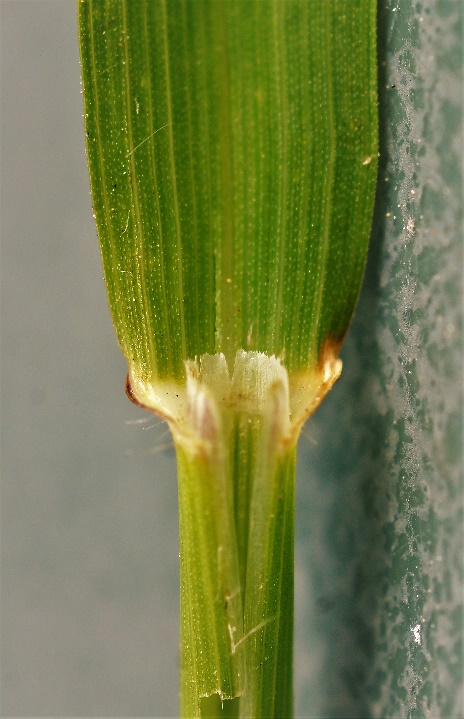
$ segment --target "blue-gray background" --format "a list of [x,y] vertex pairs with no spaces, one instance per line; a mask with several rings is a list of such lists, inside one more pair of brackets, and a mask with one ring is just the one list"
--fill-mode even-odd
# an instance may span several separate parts
[[[165,427],[130,422],[147,417],[123,395],[125,366],[117,348],[107,307],[89,194],[83,137],[75,3],[71,0],[1,0],[2,361],[1,532],[1,717],[172,717],[177,715],[178,647],[178,553],[175,464]],[[460,0],[381,0],[379,18],[381,125],[381,172],[369,265],[359,310],[344,349],[345,368],[342,379],[306,428],[299,450],[296,565],[296,688],[298,717],[459,718],[463,713],[458,687],[462,666],[462,528],[461,282],[462,41]]]

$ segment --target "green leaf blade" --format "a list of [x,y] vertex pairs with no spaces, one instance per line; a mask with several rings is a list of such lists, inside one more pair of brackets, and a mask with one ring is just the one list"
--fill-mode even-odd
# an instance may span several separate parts
[[376,178],[377,152],[375,27],[375,1],[343,2],[339,0],[240,2],[232,0],[172,0],[130,5],[124,0],[86,0],[80,3],[82,35],[81,42],[88,150],[94,199],[110,303],[121,346],[127,358],[149,380],[168,377],[182,380],[184,360],[210,352],[224,352],[230,364],[239,348],[281,355],[290,373],[317,364],[327,338],[338,344],[346,332],[357,299],[364,266]]

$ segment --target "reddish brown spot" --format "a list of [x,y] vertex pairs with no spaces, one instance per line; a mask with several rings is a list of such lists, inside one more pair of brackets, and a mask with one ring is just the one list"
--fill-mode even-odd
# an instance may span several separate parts
[[153,407],[146,405],[139,401],[135,395],[132,389],[130,379],[130,373],[128,373],[126,377],[125,388],[125,392],[127,396],[133,403],[139,407],[152,413],[159,417],[164,421],[169,421],[173,418],[160,411],[155,410]]
[[125,391],[128,398],[136,405],[144,409],[150,409],[147,407],[141,403],[139,401],[135,396],[132,390],[129,372],[126,377],[125,387]]
[[336,340],[329,336],[323,343],[319,353],[318,369],[323,369],[328,361],[332,361],[338,358],[341,346],[343,342],[344,336],[339,340]]

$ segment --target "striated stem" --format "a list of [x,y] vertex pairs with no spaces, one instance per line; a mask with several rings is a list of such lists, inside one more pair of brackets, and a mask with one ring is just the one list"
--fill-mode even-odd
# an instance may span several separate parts
[[[243,455],[250,458],[253,471],[250,510],[249,544],[237,544],[235,529],[231,521],[231,494],[224,479],[230,476],[220,461],[188,456],[178,447],[181,575],[181,663],[182,717],[211,716],[272,717],[283,719],[292,717],[293,591],[293,565],[295,450],[293,446],[282,456],[269,462],[255,461],[248,436],[244,433],[239,437],[245,440]],[[224,700],[234,696],[241,696],[237,702],[209,702],[212,714],[201,697],[214,693]],[[247,573],[244,619],[242,613],[242,597],[244,585],[239,582],[238,565]],[[262,444],[270,438],[262,431],[252,449],[264,454]],[[232,461],[232,470],[243,470],[244,456],[238,466]],[[242,506],[249,500],[246,494],[238,500]],[[241,454],[236,439],[234,459]],[[236,551],[247,546],[248,553]]]
[[264,461],[259,462],[255,476],[250,514],[251,519],[247,573],[247,587],[244,618],[244,635],[246,643],[246,672],[245,693],[240,707],[241,717],[290,719],[293,715],[293,630],[294,608],[294,512],[295,488],[296,447],[292,444],[285,452],[277,456],[269,454]]
[[229,699],[243,693],[243,650],[232,651],[232,636],[240,637],[243,619],[234,525],[231,511],[232,493],[223,458],[188,454],[178,444],[177,451],[179,486],[181,608],[181,709],[183,718],[200,717],[201,698],[216,694],[222,699]]
[[[182,432],[174,429],[179,471],[180,546],[181,552],[181,701],[183,717],[218,716],[286,718],[292,716],[293,588],[293,560],[295,450],[296,440],[290,438],[289,395],[286,371],[277,359],[254,353],[238,355],[231,381],[222,355],[202,359],[201,365],[188,367],[186,420]],[[216,693],[217,699],[203,699]]]

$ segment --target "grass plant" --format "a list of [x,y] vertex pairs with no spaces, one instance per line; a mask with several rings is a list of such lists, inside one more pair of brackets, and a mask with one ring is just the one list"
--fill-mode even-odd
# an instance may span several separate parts
[[178,463],[181,565],[181,707],[183,717],[292,717],[294,485],[297,441],[302,425],[341,374],[339,351],[357,301],[365,263],[376,181],[377,143],[376,1],[368,0],[79,0],[79,25],[87,146],[94,208],[111,311],[120,346],[128,362],[127,391],[131,399],[167,420],[174,439]]

